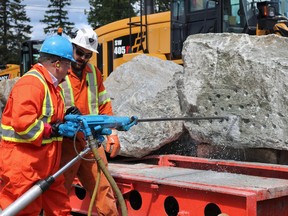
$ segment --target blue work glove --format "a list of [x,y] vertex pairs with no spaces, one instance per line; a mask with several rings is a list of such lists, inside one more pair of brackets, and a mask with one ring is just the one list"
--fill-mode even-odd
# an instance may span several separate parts
[[71,137],[75,136],[75,135],[79,130],[79,124],[75,122],[71,122],[67,121],[67,122],[60,124],[58,128],[58,133],[62,136]]
[[64,136],[69,137],[73,137],[79,130],[79,124],[75,122],[68,122],[70,121],[62,123],[58,122],[51,125],[52,128],[51,137]]

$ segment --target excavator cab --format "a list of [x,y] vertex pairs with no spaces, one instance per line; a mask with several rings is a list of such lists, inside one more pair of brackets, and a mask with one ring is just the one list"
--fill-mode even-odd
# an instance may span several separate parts
[[201,33],[220,33],[224,32],[239,33],[245,33],[251,35],[266,35],[271,33],[275,33],[284,36],[288,36],[287,21],[288,3],[286,0],[273,0],[269,1],[253,0],[172,0],[171,9],[171,59],[176,59],[181,57],[181,54],[183,43],[189,35]]
[[[22,43],[21,52],[21,63],[20,72],[21,76],[28,71],[29,71],[32,66],[38,62],[39,54],[41,47],[44,41],[45,40],[29,40]],[[57,30],[57,34],[61,36],[63,32],[63,28],[59,27]]]
[[257,30],[256,34],[258,35],[262,35],[273,34],[273,33],[278,34],[278,35],[287,37],[288,35],[288,30],[287,25],[288,21],[287,17],[283,16],[279,13],[279,2],[269,1],[265,1],[263,2],[258,2],[257,5],[258,13],[257,18],[258,22],[257,23]]
[[21,54],[21,63],[20,72],[21,76],[29,70],[33,65],[37,63],[39,56],[39,52],[43,42],[42,40],[30,40],[22,43]]

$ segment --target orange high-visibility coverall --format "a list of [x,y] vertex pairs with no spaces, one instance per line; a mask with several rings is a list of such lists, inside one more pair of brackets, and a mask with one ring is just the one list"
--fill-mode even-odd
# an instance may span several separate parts
[[[44,128],[44,124],[41,119],[48,117],[47,123],[52,123],[58,120],[63,120],[64,114],[64,105],[63,96],[60,95],[60,87],[55,88],[48,72],[41,64],[36,64],[32,69],[34,73],[41,74],[44,79],[40,80],[37,76],[27,74],[20,78],[14,86],[7,101],[6,107],[3,112],[1,125],[3,132],[0,147],[0,177],[2,181],[0,188],[0,206],[3,210],[34,185],[38,181],[47,177],[53,174],[59,170],[60,162],[62,137],[58,137],[51,139],[47,138],[46,144],[43,136]],[[16,215],[38,215],[43,208],[46,215],[52,216],[69,215],[71,210],[68,196],[64,184],[64,178],[61,174],[50,187],[34,201]],[[47,109],[45,97],[50,92],[52,109]],[[6,136],[4,130],[15,131]],[[44,84],[46,81],[49,92],[45,91]],[[32,134],[34,136],[30,138],[28,133]]]
[[[71,83],[72,91],[74,98],[74,103],[70,101],[67,105],[68,98],[66,92],[71,93],[71,92],[68,86],[62,85],[64,91],[66,108],[73,106],[77,107],[83,115],[90,114],[100,114],[113,115],[110,98],[103,103],[100,101],[104,101],[99,98],[104,96],[100,93],[106,93],[105,88],[103,84],[101,72],[96,68],[97,82],[97,87],[95,84],[95,89],[98,93],[99,104],[98,107],[98,113],[90,112],[89,109],[89,101],[88,92],[90,87],[86,77],[87,73],[93,73],[90,67],[95,67],[92,65],[88,66],[88,63],[82,72],[82,79],[80,80],[70,69],[66,78],[66,83],[68,78]],[[65,187],[70,191],[73,180],[77,176],[83,186],[88,192],[91,197],[96,183],[97,171],[97,164],[93,161],[80,160],[73,167],[64,173],[65,179]],[[117,209],[116,202],[112,188],[110,184],[103,173],[101,172],[100,182],[97,193],[95,204],[97,211],[101,215],[110,216],[119,215]],[[67,164],[70,160],[76,156],[76,153],[73,146],[74,140],[69,138],[63,138],[63,148],[61,160],[61,166]],[[76,143],[76,147],[79,152],[84,149],[86,142],[83,136],[82,137],[78,134]],[[98,148],[99,153],[106,166],[108,165],[106,155],[103,146]],[[84,158],[89,158],[94,159],[93,152],[87,154]]]

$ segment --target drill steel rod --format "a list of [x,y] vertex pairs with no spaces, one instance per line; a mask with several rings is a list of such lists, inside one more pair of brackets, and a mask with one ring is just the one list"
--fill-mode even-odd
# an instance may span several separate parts
[[137,122],[148,122],[165,121],[182,121],[180,120],[186,121],[190,121],[207,120],[218,120],[216,119],[223,120],[228,120],[228,117],[220,117],[216,116],[218,117],[183,117],[169,118],[171,117],[163,118],[165,117],[161,118],[148,118],[138,119]]
[[84,155],[88,153],[91,149],[87,147],[75,157],[64,166],[61,168],[54,174],[43,180],[41,180],[11,204],[1,212],[0,211],[0,216],[13,216],[17,214],[18,212],[22,210],[38,197],[44,192],[48,189],[51,184],[54,183],[55,179],[56,178],[63,173],[76,162],[81,159]]

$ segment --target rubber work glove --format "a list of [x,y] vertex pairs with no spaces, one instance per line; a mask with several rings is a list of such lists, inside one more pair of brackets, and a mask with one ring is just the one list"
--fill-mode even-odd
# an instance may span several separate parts
[[57,137],[62,136],[73,137],[78,131],[79,127],[78,123],[72,122],[67,122],[63,123],[59,122],[57,122],[53,124],[44,123],[44,127],[43,136],[44,138]]
[[79,109],[75,106],[72,106],[70,107],[66,110],[65,115],[71,114],[76,115],[82,115],[82,114]]
[[[58,134],[60,134],[60,136],[73,137],[78,132],[80,128],[78,123],[74,122],[67,121],[63,123],[58,126]],[[53,128],[53,126],[51,127]],[[53,131],[53,129],[51,130]]]
[[110,155],[111,158],[116,157],[118,154],[120,150],[120,142],[118,136],[118,135],[112,133],[112,135],[108,135],[107,137],[106,148],[106,152],[111,152]]

